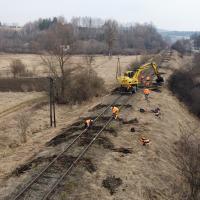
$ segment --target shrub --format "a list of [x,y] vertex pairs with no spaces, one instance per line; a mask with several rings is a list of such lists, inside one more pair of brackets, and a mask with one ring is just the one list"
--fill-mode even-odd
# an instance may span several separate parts
[[177,167],[180,171],[185,181],[186,187],[182,186],[181,190],[181,197],[183,193],[185,197],[180,199],[185,199],[198,200],[200,197],[200,192],[199,188],[200,184],[200,170],[199,165],[200,167],[200,143],[198,138],[193,134],[191,135],[187,134],[183,134],[179,141],[178,141],[175,149],[175,153],[177,160]]
[[31,119],[31,117],[29,113],[28,113],[22,112],[24,113],[19,114],[17,118],[17,126],[19,130],[19,132],[20,138],[22,143],[26,143],[27,139],[26,135],[27,133],[27,131],[30,125]]
[[101,95],[105,90],[104,83],[103,79],[97,76],[96,72],[93,69],[89,68],[91,69],[87,69],[83,70],[75,75],[73,75],[73,79],[72,79],[71,83],[66,92],[66,97],[69,103],[75,104],[76,103],[80,103],[84,101],[88,100],[93,97]]
[[26,66],[24,65],[20,59],[16,59],[12,61],[9,66],[12,74],[13,74],[13,77],[16,78],[18,76],[23,76],[21,75],[25,74],[26,70]]
[[198,59],[198,55],[194,57],[193,62],[191,67],[190,67],[186,70],[178,70],[173,73],[169,79],[169,84],[168,82],[169,88],[177,97],[178,97],[180,101],[184,102],[188,107],[190,111],[197,115],[199,118],[200,116],[200,84],[198,81],[198,74],[200,73],[200,69]]

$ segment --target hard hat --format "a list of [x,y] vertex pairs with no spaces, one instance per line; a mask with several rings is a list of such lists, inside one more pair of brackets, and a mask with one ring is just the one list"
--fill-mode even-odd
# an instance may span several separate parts
[[150,77],[148,76],[147,75],[146,80],[150,80]]

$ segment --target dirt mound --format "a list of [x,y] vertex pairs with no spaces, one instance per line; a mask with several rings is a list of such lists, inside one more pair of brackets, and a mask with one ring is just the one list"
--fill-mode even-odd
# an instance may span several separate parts
[[113,151],[118,152],[125,154],[132,154],[133,152],[132,148],[129,148],[121,147],[119,148],[114,148]]
[[129,120],[123,120],[122,118],[122,123],[125,124],[138,124],[139,122],[140,121],[136,118]]
[[122,184],[122,182],[121,178],[117,178],[115,176],[111,176],[107,177],[104,181],[103,179],[102,186],[109,190],[111,195],[113,195],[116,191],[118,187]]

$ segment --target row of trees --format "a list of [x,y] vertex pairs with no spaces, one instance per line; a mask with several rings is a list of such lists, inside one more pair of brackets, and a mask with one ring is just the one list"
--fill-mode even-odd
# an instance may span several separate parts
[[200,167],[199,169],[200,161],[200,142],[198,134],[198,129],[188,131],[187,132],[185,128],[183,132],[181,129],[182,135],[180,138],[176,143],[174,152],[177,160],[176,164],[181,176],[180,182],[178,182],[174,184],[173,195],[174,199],[189,200],[199,200],[200,198]]
[[199,76],[200,72],[200,54],[196,54],[194,57],[193,61],[191,64],[191,66],[187,66],[187,70],[178,70],[173,73],[169,80],[169,87],[174,94],[178,97],[180,101],[184,102],[193,113],[200,117],[200,103],[199,105],[200,99],[200,84],[198,76]]
[[178,40],[172,45],[172,49],[176,50],[182,54],[191,53],[191,51],[195,50],[199,50],[200,48],[200,34],[198,33],[194,33],[196,34],[191,35],[190,39],[184,39]]
[[[104,21],[100,19],[90,18],[91,17],[75,18],[77,17],[72,18],[71,22],[67,22],[63,17],[54,18],[52,19],[40,19],[34,22],[28,23],[19,30],[4,27],[0,29],[0,51],[9,52],[28,52],[37,53],[46,49],[49,39],[48,37],[51,31],[51,34],[61,32],[64,34],[67,41],[69,34],[73,41],[73,53],[90,54],[95,54],[99,53],[112,55],[112,53],[117,54],[133,54],[145,52],[156,52],[162,49],[165,45],[165,43],[160,35],[152,24],[138,24],[126,26],[124,25],[120,25],[116,20],[108,20]],[[63,43],[63,45],[70,45],[67,43]]]
[[172,45],[172,49],[176,50],[177,51],[182,54],[191,53],[192,48],[192,44],[191,40],[187,39],[180,39],[182,40],[178,40]]
[[191,36],[191,38],[194,42],[194,47],[198,49],[200,48],[200,35],[199,34],[195,34]]

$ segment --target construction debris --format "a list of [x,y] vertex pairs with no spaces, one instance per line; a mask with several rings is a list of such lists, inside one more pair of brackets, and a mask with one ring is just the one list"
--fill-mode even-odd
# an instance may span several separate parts
[[135,132],[135,128],[133,126],[130,131],[133,132]]
[[139,123],[138,119],[137,118],[133,118],[135,119],[127,120],[128,121],[123,120],[123,124],[134,124]]
[[142,108],[141,108],[138,110],[142,113],[146,112],[146,110]]

